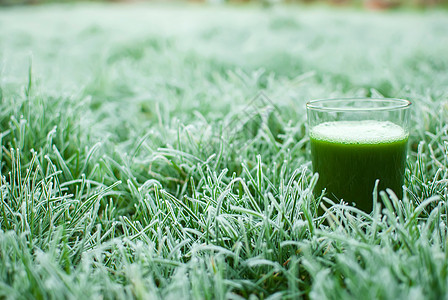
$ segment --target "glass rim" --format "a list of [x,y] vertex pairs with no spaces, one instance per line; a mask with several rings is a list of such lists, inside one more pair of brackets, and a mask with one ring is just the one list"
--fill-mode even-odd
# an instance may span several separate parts
[[[365,98],[362,97],[358,98],[336,98],[320,99],[310,100],[306,105],[307,110],[328,111],[350,112],[357,111],[382,111],[401,110],[409,108],[412,104],[409,100],[397,98]],[[389,105],[377,107],[360,107],[340,106],[330,105],[336,102],[350,102],[356,102],[375,103],[382,102]]]

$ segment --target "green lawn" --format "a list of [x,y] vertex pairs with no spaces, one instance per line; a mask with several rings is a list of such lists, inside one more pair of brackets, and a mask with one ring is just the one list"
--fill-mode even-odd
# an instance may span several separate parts
[[[138,4],[82,4],[0,8],[0,126],[1,156],[0,217],[0,298],[27,299],[117,299],[244,299],[442,299],[448,296],[447,206],[448,191],[448,13],[439,11],[399,11],[378,13],[320,7],[284,6],[277,7]],[[404,200],[382,192],[373,214],[366,214],[342,204],[331,206],[322,218],[316,213],[320,200],[310,193],[318,178],[312,174],[304,104],[310,99],[339,97],[398,97],[412,100],[413,108]]]

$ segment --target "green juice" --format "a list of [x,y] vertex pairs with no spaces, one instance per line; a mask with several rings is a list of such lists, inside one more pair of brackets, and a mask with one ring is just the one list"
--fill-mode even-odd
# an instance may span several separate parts
[[376,179],[379,179],[379,190],[392,189],[401,199],[407,148],[408,135],[402,127],[387,121],[348,121],[328,122],[317,125],[310,130],[310,136],[313,170],[319,174],[319,179],[314,192],[318,196],[325,187],[326,196],[338,202],[341,199],[367,212],[371,212],[373,206],[372,195]]

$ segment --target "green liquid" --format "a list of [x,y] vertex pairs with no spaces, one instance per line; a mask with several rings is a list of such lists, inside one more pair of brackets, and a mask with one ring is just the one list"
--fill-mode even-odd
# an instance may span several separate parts
[[313,171],[319,173],[319,180],[314,191],[316,195],[320,195],[322,190],[326,187],[326,196],[338,202],[341,198],[350,204],[354,203],[359,208],[367,212],[372,211],[373,204],[372,195],[376,179],[380,179],[379,190],[392,189],[398,197],[402,198],[402,189],[405,166],[408,136],[401,127],[390,122],[368,121],[342,121],[323,123],[311,129],[310,135]]

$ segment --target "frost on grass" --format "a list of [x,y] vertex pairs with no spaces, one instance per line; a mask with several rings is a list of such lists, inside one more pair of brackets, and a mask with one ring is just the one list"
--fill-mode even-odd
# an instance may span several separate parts
[[[0,11],[0,34],[0,106],[1,174],[0,197],[0,296],[8,298],[185,298],[306,298],[321,299],[372,298],[439,299],[447,294],[447,230],[448,134],[447,47],[448,24],[445,12],[370,14],[364,12],[294,7],[272,9],[186,6],[181,9],[140,4],[136,6],[78,4],[70,6],[39,6],[32,9],[16,8]],[[337,202],[332,205],[310,193],[318,178],[311,172],[304,110],[307,99],[340,96],[385,96],[407,98],[414,102],[404,199],[397,199],[393,193],[381,192],[372,214],[366,214]],[[320,203],[327,207],[323,218],[317,214]]]

